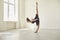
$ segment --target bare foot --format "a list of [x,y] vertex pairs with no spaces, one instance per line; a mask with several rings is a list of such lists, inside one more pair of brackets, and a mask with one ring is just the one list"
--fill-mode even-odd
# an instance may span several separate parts
[[27,17],[27,20],[26,18],[27,22],[31,22],[30,21]]
[[35,33],[38,33],[38,31],[35,31]]

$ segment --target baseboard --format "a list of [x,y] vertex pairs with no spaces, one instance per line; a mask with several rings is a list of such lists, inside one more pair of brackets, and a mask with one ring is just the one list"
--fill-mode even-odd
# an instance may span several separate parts
[[39,28],[42,29],[60,29],[60,28]]

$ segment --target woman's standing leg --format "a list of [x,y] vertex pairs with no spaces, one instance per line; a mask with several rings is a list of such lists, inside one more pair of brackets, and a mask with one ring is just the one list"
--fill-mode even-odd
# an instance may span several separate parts
[[35,32],[36,34],[39,30],[39,25],[38,25],[36,30]]
[[39,30],[40,24],[39,25],[39,20],[37,21],[36,22],[37,27],[35,32],[36,34]]

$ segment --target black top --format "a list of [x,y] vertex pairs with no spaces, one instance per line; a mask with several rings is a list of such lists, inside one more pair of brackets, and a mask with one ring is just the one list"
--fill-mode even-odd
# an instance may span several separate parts
[[39,20],[38,14],[36,14],[35,18],[33,18]]

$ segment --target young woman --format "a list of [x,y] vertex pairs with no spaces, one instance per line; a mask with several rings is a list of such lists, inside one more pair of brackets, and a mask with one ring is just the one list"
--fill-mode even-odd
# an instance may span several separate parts
[[38,2],[36,2],[36,14],[35,18],[31,20],[28,18],[27,17],[27,22],[36,23],[37,28],[35,32],[36,34],[38,32],[39,28],[39,22],[40,24],[38,13]]

